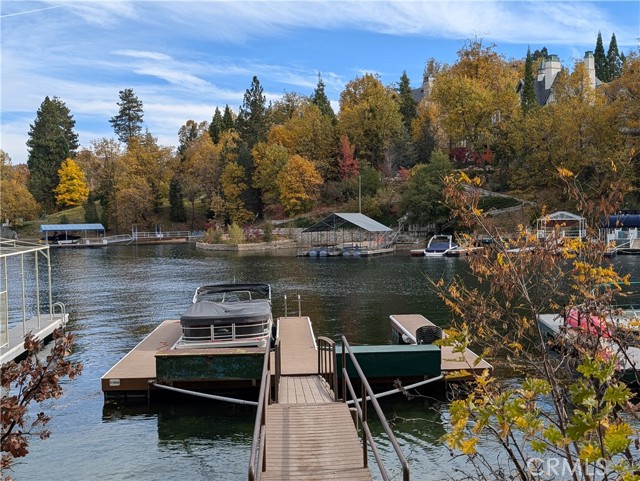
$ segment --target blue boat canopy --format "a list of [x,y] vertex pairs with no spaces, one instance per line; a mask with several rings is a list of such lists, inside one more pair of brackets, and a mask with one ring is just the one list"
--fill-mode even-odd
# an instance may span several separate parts
[[617,215],[613,215],[609,216],[603,220],[602,224],[604,228],[640,228],[640,214],[621,214]]
[[99,223],[84,223],[82,224],[44,224],[40,226],[40,232],[54,232],[83,231],[106,231],[103,225]]

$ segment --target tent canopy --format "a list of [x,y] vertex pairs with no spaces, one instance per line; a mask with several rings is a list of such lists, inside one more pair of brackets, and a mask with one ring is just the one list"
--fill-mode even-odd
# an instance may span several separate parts
[[331,231],[339,229],[349,229],[358,228],[373,233],[384,233],[393,231],[390,228],[370,218],[363,214],[357,213],[334,213],[302,231],[303,233],[314,232],[322,232]]
[[56,231],[60,232],[71,231],[104,231],[105,229],[103,225],[99,223],[86,223],[82,224],[44,224],[40,226],[40,232],[52,232]]

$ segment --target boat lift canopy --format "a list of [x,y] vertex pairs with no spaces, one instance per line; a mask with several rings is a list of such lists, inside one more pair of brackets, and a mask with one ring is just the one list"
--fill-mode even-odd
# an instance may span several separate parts
[[334,213],[315,224],[303,230],[303,233],[334,231],[332,230],[355,228],[361,229],[371,233],[384,233],[391,232],[392,229],[360,213]]

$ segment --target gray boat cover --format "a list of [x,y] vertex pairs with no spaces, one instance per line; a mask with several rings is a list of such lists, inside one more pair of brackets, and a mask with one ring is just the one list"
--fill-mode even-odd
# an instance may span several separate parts
[[257,284],[253,283],[239,284],[221,284],[205,286],[202,286],[197,289],[197,294],[200,295],[215,293],[222,293],[238,291],[247,291],[254,292],[266,297],[270,294],[270,286],[267,284]]
[[271,304],[269,300],[265,299],[257,299],[257,300],[234,302],[222,302],[200,301],[192,304],[180,318],[181,325],[185,327],[209,325],[222,325],[234,323],[239,324],[252,324],[268,321],[271,315]]

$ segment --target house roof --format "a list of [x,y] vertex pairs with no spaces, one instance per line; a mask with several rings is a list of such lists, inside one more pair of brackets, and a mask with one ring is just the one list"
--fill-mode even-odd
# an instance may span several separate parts
[[99,223],[86,223],[82,224],[44,224],[40,226],[40,231],[42,232],[63,231],[61,232],[70,231],[104,231],[105,229],[103,225]]
[[302,231],[304,232],[320,232],[336,230],[340,228],[347,229],[358,228],[370,232],[389,232],[393,230],[361,213],[334,213],[315,224]]

